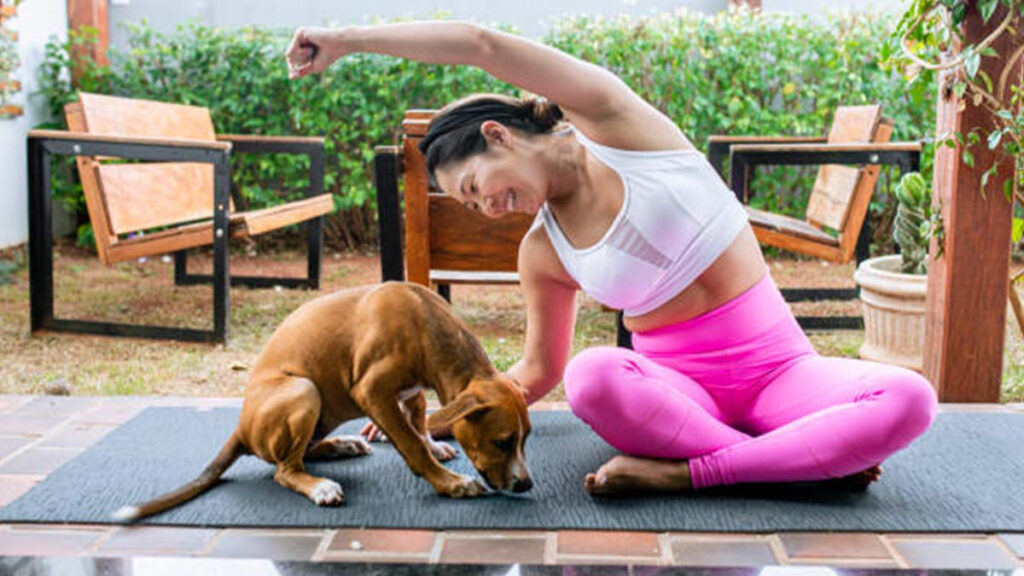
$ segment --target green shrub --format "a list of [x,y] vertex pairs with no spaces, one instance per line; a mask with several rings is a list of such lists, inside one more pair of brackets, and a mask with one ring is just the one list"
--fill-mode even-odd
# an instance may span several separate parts
[[[934,96],[929,91],[907,92],[903,78],[879,67],[878,55],[892,25],[881,17],[856,16],[819,23],[803,17],[733,11],[710,16],[687,12],[644,18],[566,18],[543,41],[615,71],[642,96],[673,118],[699,147],[710,134],[823,134],[837,105],[881,101],[885,114],[896,121],[895,139],[919,139],[934,127]],[[327,225],[329,246],[340,247],[373,243],[375,237],[372,174],[373,146],[398,142],[402,113],[409,108],[435,108],[465,94],[480,91],[514,93],[514,89],[473,68],[425,65],[376,55],[349,55],[317,77],[289,82],[282,54],[292,32],[251,29],[230,31],[192,24],[165,35],[144,24],[129,24],[128,50],[110,50],[110,69],[90,64],[83,76],[85,90],[210,107],[218,133],[323,135],[327,140],[326,189],[334,194],[339,211]],[[276,191],[304,186],[307,163],[301,156],[239,155],[234,161],[234,181],[254,208],[265,205]],[[807,168],[779,168],[759,177],[760,207],[801,214],[813,171]],[[68,81],[69,46],[50,42],[39,82],[56,116],[74,94]],[[68,207],[81,207],[81,193],[70,180],[70,163],[54,171],[56,193]],[[876,200],[875,211],[880,212],[886,203]],[[92,41],[78,35],[70,43]]]

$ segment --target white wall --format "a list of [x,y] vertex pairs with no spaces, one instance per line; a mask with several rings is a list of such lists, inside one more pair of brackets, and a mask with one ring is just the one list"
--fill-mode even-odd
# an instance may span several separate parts
[[46,104],[40,96],[33,96],[37,90],[37,69],[43,59],[45,45],[52,34],[66,40],[67,32],[67,19],[66,0],[28,0],[20,4],[17,17],[7,22],[19,33],[18,46],[21,62],[17,77],[22,85],[22,91],[13,97],[13,103],[24,107],[25,114],[14,119],[0,120],[0,249],[24,243],[28,235],[28,220],[26,134],[34,126],[47,120]]

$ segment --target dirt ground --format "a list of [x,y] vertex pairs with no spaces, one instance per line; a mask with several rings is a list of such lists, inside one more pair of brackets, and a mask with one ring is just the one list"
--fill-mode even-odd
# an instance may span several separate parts
[[[24,266],[13,274],[13,282],[0,287],[0,394],[32,394],[66,390],[75,395],[121,395],[234,396],[242,393],[249,367],[278,323],[291,311],[317,294],[301,290],[232,288],[229,345],[223,346],[53,333],[30,335],[28,273]],[[54,260],[56,315],[62,317],[210,328],[212,324],[212,290],[209,286],[174,287],[172,261],[166,257],[105,267],[90,252],[68,245],[60,245]],[[525,327],[522,298],[517,287],[481,286],[453,286],[452,295],[454,310],[480,339],[498,368],[505,369],[519,358]],[[838,266],[816,261],[772,260],[769,266],[779,286],[852,286],[853,265]],[[338,253],[325,256],[321,293],[380,281],[379,259],[372,253]],[[231,270],[237,274],[303,276],[305,269],[304,254],[245,255],[231,254]],[[583,296],[573,348],[615,343],[614,317]],[[861,331],[811,332],[811,340],[821,354],[856,357],[862,338]],[[794,304],[797,314],[859,314],[859,301]],[[1019,335],[1007,346],[1008,366],[1020,366],[1021,347]],[[190,259],[190,272],[208,270],[210,258],[199,255]],[[550,399],[562,398],[560,388]]]

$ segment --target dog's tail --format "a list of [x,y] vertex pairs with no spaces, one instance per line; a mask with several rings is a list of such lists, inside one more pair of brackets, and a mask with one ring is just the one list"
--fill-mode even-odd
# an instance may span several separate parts
[[197,478],[175,490],[167,493],[147,502],[123,507],[113,513],[111,518],[123,522],[133,522],[137,520],[163,511],[185,502],[199,495],[215,485],[226,470],[241,456],[247,454],[248,450],[235,432],[231,436],[215,458],[203,471]]

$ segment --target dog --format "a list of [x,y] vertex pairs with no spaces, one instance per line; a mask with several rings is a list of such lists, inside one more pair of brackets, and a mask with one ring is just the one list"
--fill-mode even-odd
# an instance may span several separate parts
[[[344,290],[313,299],[292,312],[271,336],[251,370],[237,427],[213,461],[190,483],[150,501],[115,511],[114,518],[127,523],[172,508],[208,490],[241,455],[254,455],[276,466],[274,481],[306,496],[319,506],[338,506],[344,502],[344,492],[338,482],[306,473],[303,459],[362,456],[373,452],[362,436],[327,437],[340,423],[366,415],[390,440],[413,472],[427,480],[438,494],[454,498],[472,498],[488,492],[478,480],[448,470],[439,462],[455,457],[454,447],[433,441],[428,430],[449,429],[481,476],[493,490],[527,492],[533,484],[525,459],[524,446],[531,429],[524,392],[517,382],[496,370],[476,338],[451,311],[447,302],[429,289],[412,283],[391,282]],[[424,388],[434,389],[443,407],[427,418]]]

